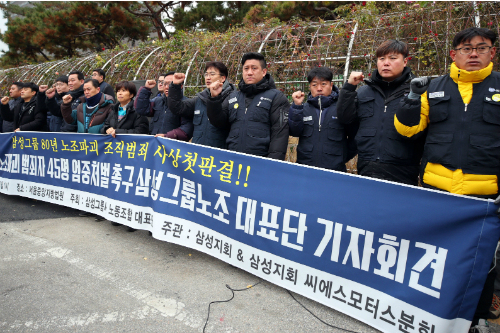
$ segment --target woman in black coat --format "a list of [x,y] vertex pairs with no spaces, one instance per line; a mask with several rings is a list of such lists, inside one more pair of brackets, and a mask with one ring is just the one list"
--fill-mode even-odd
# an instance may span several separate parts
[[104,125],[101,129],[101,134],[109,134],[116,138],[116,134],[149,134],[149,123],[146,116],[142,116],[135,112],[132,99],[134,98],[137,92],[135,85],[128,81],[122,81],[116,85],[116,91],[118,103],[114,105],[113,110],[107,118]]

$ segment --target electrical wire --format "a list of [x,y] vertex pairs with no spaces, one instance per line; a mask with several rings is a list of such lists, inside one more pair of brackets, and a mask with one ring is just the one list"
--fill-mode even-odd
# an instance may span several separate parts
[[235,289],[231,288],[228,284],[226,284],[226,288],[227,288],[232,292],[232,296],[230,299],[221,301],[213,301],[209,303],[208,309],[208,313],[207,318],[205,324],[203,328],[203,333],[204,333],[209,320],[210,314],[210,308],[212,304],[219,303],[230,302],[235,296],[235,292],[244,291],[249,289],[261,283],[262,281],[261,279],[260,281],[254,284],[242,289]]
[[355,333],[359,333],[360,332],[353,331],[336,326],[327,323],[321,319],[313,313],[295,298],[292,293],[288,290],[287,291],[293,299],[307,311],[314,317],[324,324],[330,327],[341,330],[345,332]]

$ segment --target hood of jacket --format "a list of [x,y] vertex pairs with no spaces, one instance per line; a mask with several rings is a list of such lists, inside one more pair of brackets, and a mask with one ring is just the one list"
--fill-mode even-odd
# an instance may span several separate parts
[[[229,82],[227,78],[223,85],[221,94],[218,96],[224,100],[229,94],[235,90],[235,86]],[[205,105],[211,96],[209,87],[200,92],[195,95],[200,98],[203,103],[204,103]]]
[[244,78],[241,79],[238,86],[239,90],[243,92],[248,97],[257,95],[257,94],[271,89],[275,89],[276,87],[273,78],[267,73],[262,80],[254,84],[246,84],[243,79]]
[[334,85],[333,85],[331,94],[327,96],[319,96],[313,97],[310,92],[307,99],[308,104],[309,103],[317,109],[320,109],[320,101],[321,103],[321,109],[323,109],[327,108],[331,105],[338,99],[339,93],[339,89]]

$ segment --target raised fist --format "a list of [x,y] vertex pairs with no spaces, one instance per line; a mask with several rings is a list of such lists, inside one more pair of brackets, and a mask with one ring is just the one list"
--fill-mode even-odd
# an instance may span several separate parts
[[70,94],[66,94],[63,98],[63,103],[66,104],[71,103],[71,102],[73,99],[71,95]]
[[54,98],[56,91],[54,88],[51,88],[47,90],[46,93],[46,97],[50,99],[53,98]]
[[39,91],[40,93],[44,93],[46,90],[47,92],[48,86],[49,85],[40,85],[39,87]]
[[7,105],[10,99],[8,96],[6,96],[1,99],[1,103],[4,105]]
[[302,104],[304,100],[305,96],[304,92],[300,91],[297,91],[292,94],[292,99],[295,105],[302,105]]
[[364,77],[364,76],[362,72],[351,72],[350,76],[347,82],[353,85],[357,85],[363,81]]
[[178,85],[183,83],[185,79],[185,74],[183,73],[175,73],[173,77],[173,79],[172,83]]
[[154,80],[147,80],[145,84],[145,87],[149,89],[151,89],[155,87],[156,83],[156,81]]
[[211,97],[217,97],[222,91],[223,83],[218,80],[212,83],[211,84],[209,88],[210,88]]

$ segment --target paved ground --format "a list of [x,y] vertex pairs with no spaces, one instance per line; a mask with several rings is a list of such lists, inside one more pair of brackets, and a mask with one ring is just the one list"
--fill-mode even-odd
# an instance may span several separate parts
[[[0,194],[0,236],[0,332],[202,332],[207,316],[208,305],[212,301],[229,299],[233,295],[226,285],[236,289],[242,289],[259,282],[259,278],[211,257],[193,250],[153,239],[146,231],[127,232],[125,227],[114,227],[108,222],[96,222],[91,218],[78,217],[78,212],[64,207],[24,198]],[[212,305],[206,332],[346,332],[325,325],[308,313],[283,289],[267,282],[263,282],[249,289],[236,293],[233,301]],[[362,323],[296,294],[298,300],[319,317],[328,323],[355,332],[379,332]],[[493,332],[500,332],[500,326],[492,324]]]
[[[0,252],[0,332],[202,332],[206,319],[210,301],[229,299],[232,295],[226,284],[238,290],[259,282],[259,278],[211,257],[184,247],[156,240],[145,231],[127,232],[125,227],[114,227],[108,222],[96,222],[91,218],[81,218],[75,210],[28,199],[0,194]],[[247,290],[236,293],[234,299],[227,303],[213,304],[206,332],[345,332],[327,326],[308,313],[283,289],[267,282],[263,282]],[[364,324],[296,294],[297,299],[326,322],[356,332],[378,332]]]

